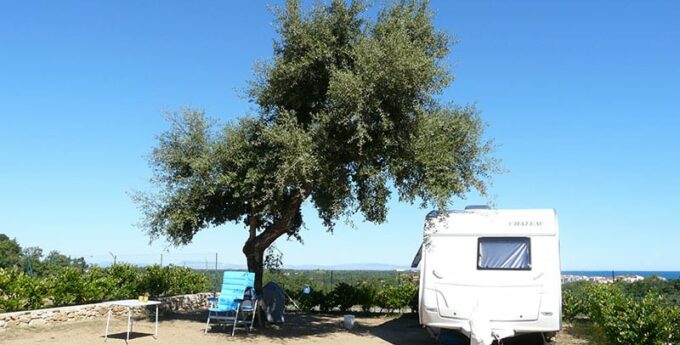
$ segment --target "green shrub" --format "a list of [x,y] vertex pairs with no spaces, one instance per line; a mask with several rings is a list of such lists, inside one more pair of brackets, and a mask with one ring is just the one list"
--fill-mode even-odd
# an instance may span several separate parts
[[44,304],[44,299],[47,293],[46,286],[42,280],[34,279],[27,275],[17,268],[12,268],[7,270],[0,268],[0,313],[18,311],[30,309],[36,309],[41,308]]
[[411,312],[416,313],[418,312],[419,300],[419,288],[420,287],[416,286],[416,289],[409,302],[409,307],[411,311]]
[[320,311],[323,312],[327,312],[332,310],[336,306],[334,301],[332,297],[331,299],[330,293],[327,294],[320,290],[316,290],[316,292],[312,291],[312,295],[313,294]]
[[415,283],[409,282],[402,282],[401,284],[395,285],[391,285],[385,284],[378,290],[376,298],[378,307],[389,312],[396,310],[402,311],[402,309],[408,307],[413,297],[417,292],[418,287]]
[[140,291],[148,294],[152,296],[157,297],[163,296],[165,292],[169,289],[169,280],[165,273],[164,269],[159,265],[146,266],[142,272],[140,286]]
[[115,281],[108,271],[99,267],[94,266],[89,268],[87,272],[82,275],[81,303],[92,303],[99,302],[111,299],[118,287]]
[[51,300],[50,306],[64,306],[99,302],[108,300],[136,298],[139,294],[148,293],[157,297],[164,296],[204,292],[210,289],[206,275],[187,268],[172,266],[163,267],[157,266],[150,266],[142,270],[126,264],[112,266],[106,269],[95,266],[90,267],[85,271],[80,267],[60,267],[56,269],[46,278],[38,278],[30,277],[20,270],[16,268],[9,270],[0,269],[0,312],[16,311],[39,308],[45,305],[45,301]]
[[72,267],[62,267],[58,270],[54,270],[46,280],[48,284],[48,288],[49,294],[52,296],[53,306],[65,306],[78,304],[82,304],[84,301],[85,280],[81,269]]
[[606,342],[613,345],[634,344],[656,345],[677,343],[680,339],[680,332],[677,321],[680,316],[680,310],[675,306],[670,306],[662,295],[655,293],[648,293],[641,300],[625,293],[619,284],[591,284],[586,288],[589,314],[591,320],[597,323],[605,337]]
[[331,299],[333,307],[336,306],[343,312],[347,311],[354,305],[358,304],[358,289],[353,286],[343,282],[336,285],[334,289],[331,292],[328,297]]
[[584,317],[589,316],[587,295],[585,289],[592,283],[583,281],[579,282],[568,283],[563,285],[562,294],[562,315],[563,319],[571,321],[579,317]]
[[313,289],[310,293],[304,295],[301,290],[297,292],[297,296],[298,305],[302,311],[308,312],[312,310],[321,304],[322,300],[326,298],[326,295],[322,291]]
[[107,268],[107,272],[116,288],[113,290],[108,298],[113,300],[120,299],[132,299],[144,293],[141,288],[142,281],[141,280],[141,270],[138,268],[129,264],[116,264]]
[[149,294],[157,297],[193,293],[209,291],[210,289],[206,276],[190,269],[171,265],[164,267],[154,265],[145,267],[142,273],[139,288],[140,292]]
[[206,276],[188,268],[173,266],[171,265],[164,268],[165,276],[167,280],[167,290],[162,293],[167,296],[186,294],[190,294],[209,291],[210,287]]
[[374,283],[366,282],[362,282],[357,287],[357,299],[356,303],[361,306],[362,311],[369,312],[373,306],[377,305],[376,300],[377,288]]

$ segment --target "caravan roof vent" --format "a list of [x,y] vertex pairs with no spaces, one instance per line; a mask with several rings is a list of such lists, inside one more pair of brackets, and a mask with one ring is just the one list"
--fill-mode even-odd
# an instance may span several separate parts
[[465,210],[490,210],[491,208],[490,206],[486,205],[469,205],[465,207]]

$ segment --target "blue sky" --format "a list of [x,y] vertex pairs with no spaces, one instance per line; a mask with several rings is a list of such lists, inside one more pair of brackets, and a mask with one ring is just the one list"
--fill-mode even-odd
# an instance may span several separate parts
[[[155,136],[167,128],[162,112],[186,106],[200,108],[224,122],[254,111],[241,95],[256,61],[270,58],[274,29],[267,2],[187,1],[40,1],[17,1],[0,3],[0,232],[16,238],[24,246],[38,246],[95,261],[107,259],[109,250],[130,261],[159,256],[199,261],[219,255],[222,262],[245,263],[240,249],[246,233],[239,224],[202,231],[187,247],[175,248],[160,240],[150,245],[147,236],[135,226],[141,216],[127,192],[147,188],[150,171],[145,158],[155,143]],[[611,269],[680,270],[680,230],[678,224],[680,185],[680,117],[678,111],[680,92],[680,2],[586,1],[552,2],[436,1],[430,4],[437,13],[436,25],[460,39],[448,60],[457,79],[441,98],[462,104],[476,103],[489,125],[488,134],[500,146],[496,152],[508,172],[494,179],[491,202],[498,208],[557,208],[561,227],[562,263],[564,269]],[[333,235],[325,233],[311,208],[306,209],[305,244],[282,240],[278,242],[286,264],[409,263],[419,243],[426,210],[393,201],[387,224],[375,225],[356,220],[356,228],[340,226]],[[486,202],[474,194],[463,200],[454,200],[455,208]]]

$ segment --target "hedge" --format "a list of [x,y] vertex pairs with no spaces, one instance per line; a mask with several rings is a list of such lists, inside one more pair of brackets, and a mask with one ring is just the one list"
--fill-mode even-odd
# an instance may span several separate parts
[[337,309],[344,312],[358,306],[365,312],[371,311],[372,307],[377,307],[383,312],[404,312],[408,307],[412,311],[417,310],[418,285],[409,281],[404,281],[397,283],[358,282],[354,284],[342,283],[337,284],[333,289],[327,292],[312,288],[310,293],[303,293],[303,287],[286,288],[287,294],[297,301],[297,306],[304,311],[318,310],[323,312]]
[[17,269],[0,269],[0,312],[10,312],[15,311],[101,302],[109,300],[130,299],[145,294],[158,297],[209,291],[211,288],[205,275],[187,268],[172,266],[161,267],[157,265],[140,268],[126,264],[119,264],[104,268],[94,266],[85,271],[74,267],[65,267],[44,278],[34,278]]
[[675,303],[669,303],[668,298],[655,291],[649,291],[642,296],[638,296],[627,292],[631,287],[622,283],[611,284],[579,283],[566,285],[563,292],[563,317],[568,320],[586,319],[593,323],[599,332],[599,340],[603,343],[613,345],[643,344],[647,345],[680,344],[680,309]]

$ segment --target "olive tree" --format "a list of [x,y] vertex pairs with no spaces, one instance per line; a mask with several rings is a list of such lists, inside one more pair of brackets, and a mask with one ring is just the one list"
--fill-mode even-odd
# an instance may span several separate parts
[[303,222],[301,207],[307,200],[315,208],[326,229],[332,232],[337,221],[359,213],[368,221],[379,223],[387,219],[387,205],[393,193],[401,201],[425,207],[444,208],[473,189],[485,195],[489,177],[497,170],[497,163],[490,155],[491,143],[483,137],[484,125],[474,107],[454,105],[440,100],[440,93],[453,79],[444,60],[452,43],[451,36],[434,28],[427,1],[403,1],[389,4],[373,17],[368,16],[363,2],[336,0],[303,11],[298,1],[290,0],[281,8],[275,9],[278,35],[270,62],[258,64],[247,94],[258,110],[257,114],[223,125],[208,119],[202,111],[187,109],[169,115],[170,129],[160,135],[150,159],[156,193],[135,195],[145,215],[143,226],[152,238],[164,237],[177,245],[188,244],[199,230],[231,222],[244,224],[249,235],[243,247],[249,270],[256,273],[256,289],[261,287],[265,251],[282,235],[301,239],[300,232]]

